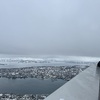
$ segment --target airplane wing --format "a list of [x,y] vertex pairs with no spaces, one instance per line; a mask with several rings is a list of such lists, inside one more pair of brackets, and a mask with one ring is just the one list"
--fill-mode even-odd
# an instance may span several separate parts
[[99,89],[99,84],[100,72],[100,68],[99,68],[95,66],[91,66],[85,70],[72,79],[68,82],[66,83],[61,87],[54,92],[45,99],[46,100],[100,100],[99,97],[99,92],[100,94]]

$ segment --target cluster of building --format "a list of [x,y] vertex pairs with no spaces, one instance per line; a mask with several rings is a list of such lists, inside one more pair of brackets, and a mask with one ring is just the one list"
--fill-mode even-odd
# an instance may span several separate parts
[[40,94],[42,95],[38,94],[35,95],[31,94],[20,95],[10,94],[0,94],[0,100],[43,100],[49,95],[47,94]]
[[[0,77],[3,78],[3,77],[6,78],[16,79],[17,78],[32,78],[47,79],[49,78],[54,79],[61,79],[69,81],[69,80],[75,76],[80,72],[87,68],[89,66],[85,66],[83,67],[79,66],[75,65],[77,66],[42,66],[32,67],[16,68],[1,68],[0,71]],[[0,100],[43,100],[50,94],[35,94],[37,95],[31,94],[18,95],[16,94],[0,94]]]
[[67,80],[67,81],[74,77],[75,76],[80,72],[89,66],[85,66],[83,67],[79,66],[75,65],[77,66],[42,66],[32,67],[16,68],[1,68],[0,71],[0,77],[3,78],[9,78],[13,79],[20,78],[32,78],[47,79],[60,79]]

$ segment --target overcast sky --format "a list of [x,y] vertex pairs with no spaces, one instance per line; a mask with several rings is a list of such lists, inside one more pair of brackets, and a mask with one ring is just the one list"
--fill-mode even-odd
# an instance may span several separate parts
[[0,0],[0,53],[3,54],[16,54],[21,55],[19,54],[39,55],[57,55],[86,56],[100,56],[100,0]]

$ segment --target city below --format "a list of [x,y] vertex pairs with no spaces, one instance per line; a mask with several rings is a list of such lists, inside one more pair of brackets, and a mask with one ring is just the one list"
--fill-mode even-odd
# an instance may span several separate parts
[[11,79],[22,78],[32,78],[45,79],[49,79],[47,78],[52,79],[62,79],[68,81],[75,76],[80,72],[86,68],[89,66],[87,66],[81,67],[77,65],[75,66],[38,66],[32,67],[16,68],[1,68],[0,71],[0,78],[7,78]]
[[24,57],[8,57],[9,58],[5,57],[0,58],[0,100],[43,100],[57,89],[63,85],[81,72],[92,64],[96,64],[94,63],[99,59],[97,58],[93,58],[79,57],[81,58],[75,57],[56,57],[52,58],[48,57],[40,58],[36,58],[28,57],[30,58]]
[[[88,67],[90,66],[86,65],[88,66],[73,65],[75,66],[39,66],[31,67],[15,68],[0,68],[0,78],[5,78],[14,80],[17,79],[22,79],[31,78],[35,79],[34,78],[42,80],[51,79],[53,81],[55,81],[59,79],[63,80],[67,81],[66,82],[70,80],[75,76]],[[1,93],[0,96],[0,100],[43,100],[50,94],[23,94],[25,95],[10,93]]]

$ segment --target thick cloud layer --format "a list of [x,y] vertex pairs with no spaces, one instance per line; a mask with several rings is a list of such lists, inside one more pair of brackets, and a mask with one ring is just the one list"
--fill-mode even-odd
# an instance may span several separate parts
[[22,54],[43,55],[71,55],[90,56],[100,56],[100,10],[99,12],[100,6],[100,0],[1,0],[0,3],[0,53],[11,54]]

